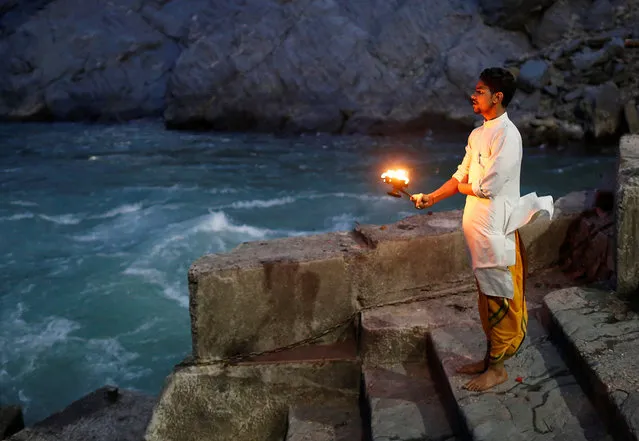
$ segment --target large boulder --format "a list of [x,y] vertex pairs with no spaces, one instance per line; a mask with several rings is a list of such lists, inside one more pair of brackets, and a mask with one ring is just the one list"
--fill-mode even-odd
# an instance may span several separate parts
[[536,59],[532,59],[527,61],[521,66],[518,78],[518,86],[523,90],[527,92],[533,92],[534,90],[543,88],[548,82],[550,78],[550,73],[548,63],[543,60]]
[[471,3],[459,0],[431,3],[413,1],[403,2],[370,2],[367,8],[335,0],[284,2],[251,0],[240,6],[211,6],[192,22],[187,47],[178,59],[169,84],[165,117],[170,127],[204,123],[221,128],[279,128],[296,130],[321,127],[343,132],[382,131],[396,125],[406,125],[424,115],[435,115],[468,123],[468,94],[482,68],[503,64],[506,58],[517,56],[530,48],[524,35],[486,26],[477,15],[477,7]]
[[0,49],[4,62],[0,68],[0,116],[12,119],[129,119],[143,116],[160,115],[164,107],[164,98],[168,73],[179,53],[178,43],[153,26],[138,12],[139,2],[135,0],[123,0],[106,3],[96,0],[56,0],[36,11],[10,35],[3,42]]
[[545,9],[554,3],[554,0],[480,0],[481,9],[486,23],[495,26],[499,26],[506,29],[526,31],[532,26],[534,21],[541,13]]
[[622,106],[620,91],[616,85],[612,82],[608,82],[598,86],[589,86],[585,88],[585,97],[580,103],[580,109],[584,114],[586,121],[588,132],[596,138],[617,134],[621,122]]
[[531,48],[524,34],[487,26],[479,16],[479,5],[460,0],[450,2],[307,0],[292,1],[252,0],[244,2],[210,1],[116,0],[105,4],[96,0],[40,0],[24,4],[6,0],[0,6],[2,17],[0,53],[6,61],[0,68],[0,119],[95,119],[122,120],[164,113],[168,127],[186,127],[203,124],[211,128],[347,132],[382,132],[422,123],[432,116],[470,123],[467,95],[482,68],[501,64]]
[[533,42],[536,47],[543,47],[561,40],[566,34],[581,28],[581,17],[588,11],[591,4],[591,0],[558,0],[544,12],[541,19],[533,33]]

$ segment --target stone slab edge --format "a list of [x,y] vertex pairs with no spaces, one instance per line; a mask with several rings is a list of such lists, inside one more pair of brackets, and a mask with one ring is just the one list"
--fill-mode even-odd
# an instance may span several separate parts
[[357,441],[362,439],[362,424],[359,407],[355,405],[349,407],[343,406],[339,407],[309,406],[290,406],[288,413],[288,423],[286,441]]
[[[609,291],[602,291],[595,289],[568,288],[548,294],[544,299],[542,312],[540,316],[542,323],[556,343],[562,350],[562,355],[567,364],[592,402],[597,408],[616,439],[626,441],[639,441],[639,393],[639,389],[634,391],[634,409],[622,408],[623,404],[632,405],[632,400],[619,400],[617,387],[607,381],[601,374],[601,369],[594,368],[600,363],[597,359],[596,352],[589,352],[583,348],[584,342],[579,342],[570,336],[568,329],[575,326],[575,321],[578,317],[570,317],[566,312],[574,311],[578,316],[582,316],[594,303],[605,316],[607,310],[606,306],[615,294]],[[618,377],[621,372],[616,372],[613,363],[606,363],[605,369],[610,378]],[[635,383],[639,377],[639,370],[624,373],[626,375],[634,375]],[[639,367],[639,352],[635,355]],[[592,304],[582,297],[593,299]]]
[[639,294],[639,245],[637,241],[639,237],[639,135],[628,135],[622,137],[619,144],[616,197],[616,254],[617,291],[623,294]]
[[[348,318],[361,307],[409,298],[421,287],[431,288],[471,277],[466,248],[461,231],[461,212],[443,212],[429,215],[413,216],[389,226],[359,226],[356,232],[339,232],[307,237],[245,243],[228,254],[203,256],[191,266],[189,273],[190,307],[192,330],[193,356],[204,361],[213,360],[250,352],[269,350],[302,340]],[[556,201],[556,219],[551,220],[541,218],[523,228],[522,236],[529,245],[530,271],[552,264],[571,220],[584,209],[586,200],[584,193],[572,193]],[[344,327],[323,337],[320,343],[330,343],[348,338],[352,328]]]
[[357,407],[360,387],[361,369],[358,360],[322,361],[279,363],[246,363],[228,366],[216,365],[201,365],[178,367],[167,379],[159,401],[155,408],[145,436],[145,441],[220,441],[245,439],[265,441],[282,441],[286,434],[286,423],[289,407],[297,405],[317,405]]

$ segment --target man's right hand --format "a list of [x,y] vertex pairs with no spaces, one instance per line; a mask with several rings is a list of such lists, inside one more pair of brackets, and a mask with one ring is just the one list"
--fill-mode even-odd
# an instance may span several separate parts
[[411,196],[410,200],[415,203],[415,207],[418,209],[422,209],[427,208],[433,205],[434,203],[433,197],[429,194],[418,193]]

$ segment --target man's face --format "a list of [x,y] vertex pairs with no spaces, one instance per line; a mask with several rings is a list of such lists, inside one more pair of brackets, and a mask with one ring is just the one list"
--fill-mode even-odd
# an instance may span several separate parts
[[477,114],[486,114],[490,112],[492,108],[496,106],[499,102],[494,94],[492,94],[489,88],[483,81],[479,80],[476,85],[475,92],[471,95],[471,99],[474,113]]

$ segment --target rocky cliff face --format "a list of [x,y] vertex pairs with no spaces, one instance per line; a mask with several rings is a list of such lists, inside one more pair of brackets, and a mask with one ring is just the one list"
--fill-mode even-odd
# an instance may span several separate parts
[[0,53],[4,62],[0,67],[0,117],[7,119],[112,119],[121,120],[163,114],[168,127],[204,127],[234,129],[384,133],[441,125],[441,121],[474,124],[467,98],[482,68],[504,64],[519,73],[521,88],[509,111],[524,131],[537,141],[606,136],[626,129],[623,106],[637,96],[638,57],[623,47],[622,39],[639,33],[639,0],[474,0],[425,1],[421,0],[115,0],[37,0],[30,2],[0,0]]

